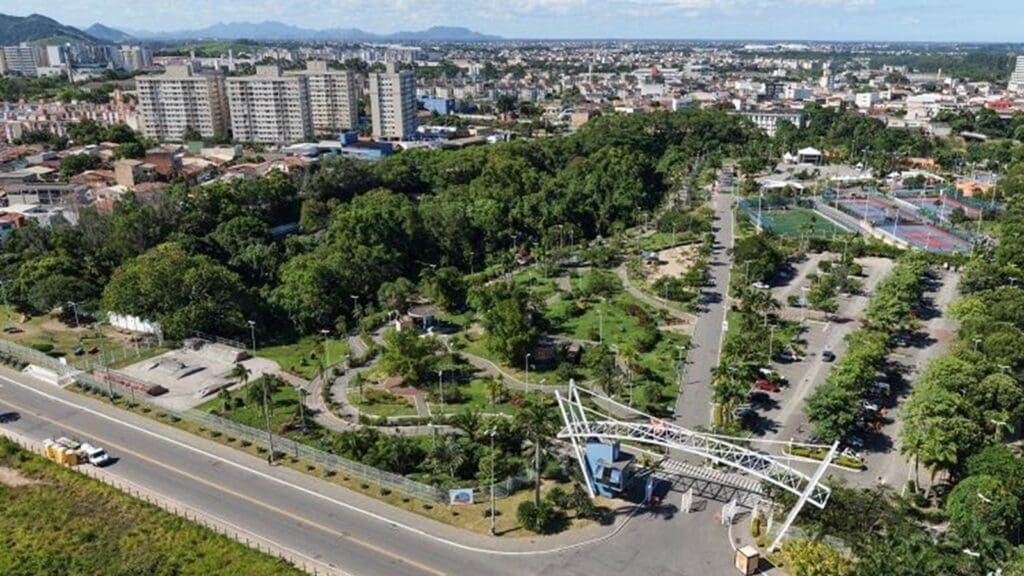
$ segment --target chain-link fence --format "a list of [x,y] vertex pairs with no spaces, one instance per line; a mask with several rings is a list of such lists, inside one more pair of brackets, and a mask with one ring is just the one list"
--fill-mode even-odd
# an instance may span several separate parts
[[59,359],[34,349],[30,348],[4,340],[0,340],[0,352],[4,352],[27,362],[53,371],[62,376],[70,374],[76,371],[74,367]]
[[[82,387],[113,398],[124,398],[145,406],[156,412],[166,414],[236,439],[269,449],[271,439],[267,432],[223,417],[193,409],[181,411],[176,411],[153,401],[144,391],[109,378],[100,379],[87,372],[80,372],[54,358],[35,350],[8,341],[0,340],[0,350],[27,362],[51,369],[65,376],[71,376]],[[335,473],[354,477],[366,482],[430,502],[447,503],[448,495],[446,490],[344,458],[283,436],[273,435],[274,452],[305,461]],[[495,483],[495,497],[504,498],[532,482],[532,475],[511,478]],[[489,497],[489,486],[484,485],[473,489],[482,497]]]

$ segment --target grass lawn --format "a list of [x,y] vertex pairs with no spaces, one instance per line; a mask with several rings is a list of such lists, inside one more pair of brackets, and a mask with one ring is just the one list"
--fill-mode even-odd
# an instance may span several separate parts
[[348,394],[348,400],[362,412],[372,415],[382,417],[405,416],[417,416],[417,411],[412,400],[404,397],[393,394],[385,390],[364,384],[364,395],[359,393],[358,388],[350,388]]
[[102,574],[177,574],[182,576],[233,575],[268,576],[300,576],[302,572],[281,561],[255,551],[207,529],[135,499],[117,490],[23,451],[5,439],[0,439],[0,466],[16,473],[27,483],[16,487],[0,484],[0,534],[4,534],[0,554],[0,574],[58,574],[70,576],[90,576]]
[[[641,250],[650,251],[659,251],[685,244],[690,244],[697,240],[696,235],[689,232],[680,232],[676,234],[669,232],[655,232],[652,234],[641,238],[639,244]],[[636,245],[631,242],[628,247],[632,248]]]
[[490,397],[484,379],[475,379],[459,388],[465,397],[465,401],[458,404],[446,403],[443,411],[440,404],[431,402],[430,407],[433,414],[450,413],[457,413],[468,410],[489,413],[514,414],[517,409],[515,405],[507,401],[491,405]]
[[[324,353],[324,343],[322,339],[314,336],[307,336],[294,343],[257,349],[257,355],[277,362],[282,369],[296,374],[305,379],[311,379],[319,372],[321,359]],[[330,339],[327,344],[328,360],[333,365],[340,361],[349,353],[346,339]]]
[[558,292],[558,288],[554,279],[546,277],[540,273],[536,267],[531,267],[513,275],[513,281],[519,286],[526,288],[533,297],[541,298],[545,300]]
[[[167,348],[142,346],[138,348],[130,340],[129,334],[119,332],[116,328],[108,325],[83,326],[79,329],[65,324],[53,316],[47,315],[33,317],[24,322],[19,322],[21,315],[9,307],[0,306],[0,324],[17,326],[22,332],[10,334],[0,332],[0,337],[22,345],[38,349],[56,357],[66,357],[69,363],[83,367],[87,364],[98,363],[109,363],[115,367],[126,365],[166,352]],[[87,352],[80,356],[75,356],[74,352],[80,346]]]
[[[647,310],[654,319],[654,315],[645,305],[625,294],[621,294],[610,299],[586,304],[582,314],[571,317],[565,320],[558,329],[558,333],[577,340],[602,341],[611,346],[620,346],[624,344],[635,345],[638,339],[642,338],[642,328],[637,319],[627,312],[627,307],[634,306]],[[570,308],[577,304],[567,301],[566,306]]]
[[839,227],[813,210],[802,208],[792,208],[782,211],[772,211],[762,213],[765,227],[782,237],[798,238],[805,234],[816,237],[830,237],[836,234],[844,234],[849,233],[844,229]]
[[[262,430],[266,427],[263,411],[259,404],[249,402],[246,397],[247,387],[243,388],[231,392],[231,410],[225,410],[225,402],[218,398],[211,399],[197,407],[198,410],[217,414],[246,425]],[[298,393],[294,387],[285,385],[278,389],[272,397],[271,425],[275,431],[297,418],[299,408]]]

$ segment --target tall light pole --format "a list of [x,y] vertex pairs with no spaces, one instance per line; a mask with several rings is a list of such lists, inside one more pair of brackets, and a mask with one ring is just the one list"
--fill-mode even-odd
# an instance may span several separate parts
[[[77,303],[73,301],[68,301],[68,303],[72,308],[74,312],[75,323],[76,325],[76,330],[81,328],[80,327],[78,309]],[[6,302],[6,297],[5,300]]]
[[255,321],[251,320],[246,320],[250,328],[251,336],[252,356],[255,357],[256,355],[256,346],[255,325]]
[[443,415],[445,409],[445,403],[443,387],[443,370],[438,370],[439,393],[442,412]]
[[325,365],[328,369],[330,365],[328,342],[328,338],[330,331],[326,329],[321,329],[320,332],[324,338],[324,353]]
[[525,358],[525,377],[526,391],[527,395],[529,392],[529,360],[531,356],[531,353],[526,353]]
[[357,326],[356,327],[358,332],[360,328],[359,324],[360,320],[358,312],[358,307],[359,295],[355,294],[350,294],[350,298],[353,300],[353,315],[356,321]]
[[490,501],[490,532],[492,536],[496,536],[495,495],[495,462],[496,458],[495,451],[495,444],[496,428],[492,427],[488,432],[490,439]]
[[6,281],[0,281],[0,290],[2,290],[3,301],[4,309],[4,327],[9,326],[9,306],[7,292],[7,285]]
[[774,332],[776,325],[772,324],[770,327],[769,350],[768,355],[768,365],[770,366],[772,362],[773,354]]

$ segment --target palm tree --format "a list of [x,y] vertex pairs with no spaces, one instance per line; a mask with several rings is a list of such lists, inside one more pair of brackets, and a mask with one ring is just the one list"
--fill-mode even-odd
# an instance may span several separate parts
[[541,470],[541,453],[550,438],[556,431],[556,415],[541,399],[531,398],[515,415],[515,423],[522,429],[525,436],[534,445],[534,471],[535,479],[534,502],[535,506],[540,506]]
[[483,382],[490,399],[490,404],[493,406],[499,399],[504,399],[507,392],[507,387],[501,379],[495,378],[489,378]]
[[279,388],[281,383],[279,377],[269,374],[265,374],[251,384],[246,389],[246,395],[247,401],[261,405],[265,421],[269,442],[269,448],[268,463],[273,463],[274,455],[273,436],[273,432],[271,424],[271,416],[273,408],[272,398]]
[[463,431],[474,443],[477,439],[481,421],[481,417],[478,411],[467,409],[455,414],[450,420],[450,424]]
[[225,387],[220,389],[217,395],[219,400],[221,400],[223,404],[223,408],[225,412],[230,412],[232,408],[232,396],[229,390]]
[[236,363],[229,375],[229,377],[241,386],[245,385],[251,375],[251,371],[244,365],[240,363]]
[[436,474],[438,470],[443,470],[448,473],[451,478],[455,479],[458,469],[465,463],[466,457],[466,452],[464,447],[455,436],[447,435],[441,441],[436,443],[431,452],[430,458]]

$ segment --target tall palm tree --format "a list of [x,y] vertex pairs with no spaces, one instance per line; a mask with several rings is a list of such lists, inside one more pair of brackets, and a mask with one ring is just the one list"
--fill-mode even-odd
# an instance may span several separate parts
[[278,376],[269,374],[265,374],[251,384],[246,389],[246,395],[247,401],[261,405],[263,413],[269,441],[269,451],[268,462],[273,463],[274,456],[273,433],[271,422],[271,418],[273,407],[272,397],[280,387],[281,382]]
[[452,416],[450,422],[451,424],[465,433],[468,438],[475,442],[477,440],[481,426],[481,416],[479,411],[467,409],[459,412]]
[[547,444],[550,438],[556,431],[557,416],[551,408],[544,403],[542,399],[532,398],[514,415],[515,422],[523,432],[526,438],[534,445],[534,471],[535,479],[534,502],[535,506],[540,506],[541,470],[541,454],[543,449]]
[[436,473],[437,470],[444,470],[454,479],[458,470],[466,462],[466,451],[464,446],[458,440],[455,436],[447,435],[442,438],[442,440],[436,443],[431,452],[430,458]]
[[225,387],[220,389],[217,395],[218,399],[222,401],[224,412],[230,412],[232,407],[232,396],[229,390]]
[[496,403],[499,398],[504,398],[507,392],[507,387],[501,378],[488,378],[484,383],[485,388],[489,396],[490,402],[492,406]]
[[251,375],[251,371],[244,365],[240,363],[236,363],[228,376],[241,386],[243,386],[248,383],[248,380]]

